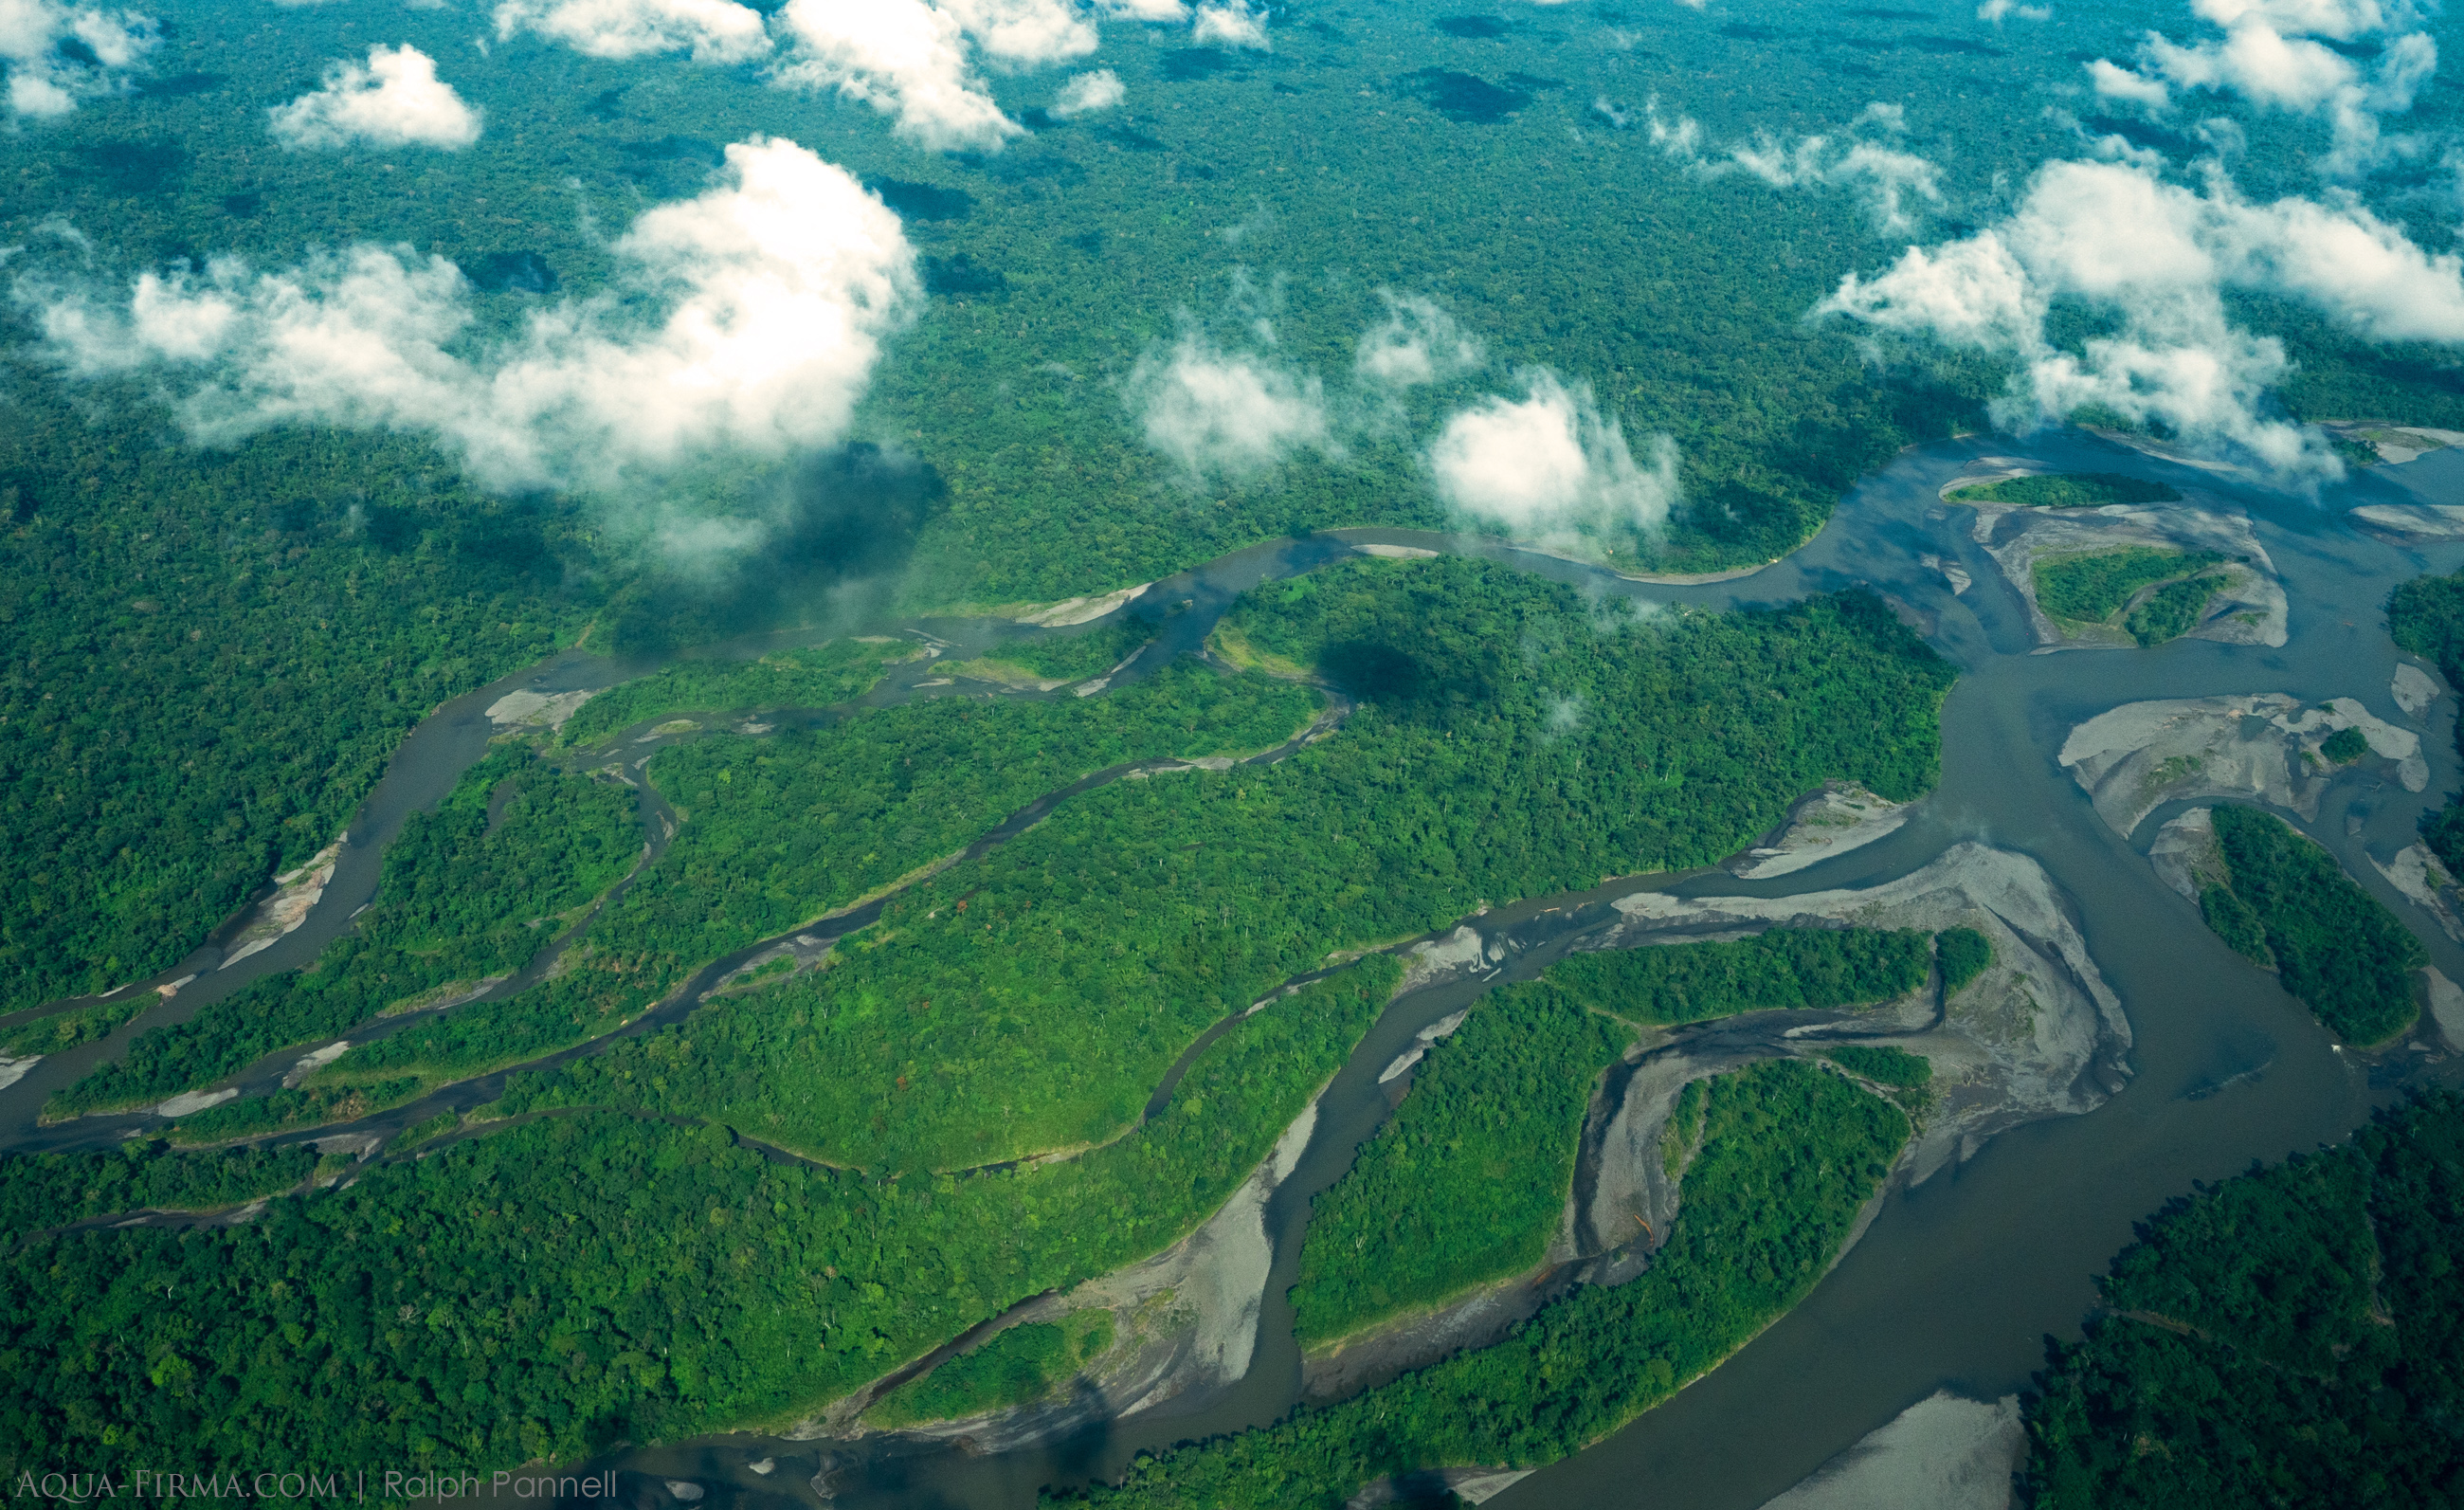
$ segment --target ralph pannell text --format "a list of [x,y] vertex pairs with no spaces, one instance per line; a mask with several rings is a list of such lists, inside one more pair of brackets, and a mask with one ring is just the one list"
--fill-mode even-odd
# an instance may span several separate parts
[[279,1502],[403,1504],[414,1501],[488,1498],[583,1499],[608,1499],[614,1495],[614,1475],[554,1475],[497,1472],[487,1477],[447,1471],[242,1472],[172,1472],[140,1469],[110,1473],[21,1473],[13,1485],[12,1499],[68,1505],[117,1504],[125,1501],[259,1500]]

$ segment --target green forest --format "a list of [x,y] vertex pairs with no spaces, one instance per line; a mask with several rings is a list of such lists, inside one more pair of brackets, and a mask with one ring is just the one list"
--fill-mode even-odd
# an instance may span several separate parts
[[[791,1421],[1032,1295],[1074,1284],[1168,1246],[1223,1202],[1356,1046],[1400,973],[1381,956],[1286,997],[1235,1026],[1198,1058],[1162,1113],[1111,1145],[1072,1160],[965,1178],[880,1179],[758,1155],[723,1127],[604,1114],[490,1123],[418,1159],[381,1160],[340,1189],[277,1199],[253,1223],[231,1229],[84,1231],[37,1238],[0,1262],[0,1347],[12,1386],[0,1407],[0,1471],[41,1470],[66,1454],[118,1472],[178,1452],[221,1462],[296,1452],[301,1464],[390,1461],[451,1467],[573,1459],[623,1439],[645,1442]],[[4,1209],[84,1215],[87,1188],[110,1188],[115,1153],[55,1163],[0,1159]],[[223,1200],[300,1178],[302,1154],[159,1154],[180,1164],[159,1185]]]
[[1060,1322],[1024,1322],[1007,1328],[983,1344],[949,1360],[889,1393],[864,1414],[867,1423],[888,1431],[921,1422],[957,1419],[1037,1401],[1099,1359],[1112,1344],[1116,1324],[1111,1311],[1099,1308],[1072,1312]]
[[[2110,624],[2130,609],[2122,626],[2144,647],[2161,643],[2197,627],[2209,601],[2226,584],[2205,570],[2227,560],[2215,552],[2127,546],[2115,548],[2045,555],[2034,560],[2033,575],[2038,605],[2053,618],[2087,624]],[[2144,589],[2157,589],[2132,606]]]
[[[1951,672],[1869,596],[1818,599],[1772,613],[1684,616],[1665,623],[1600,629],[1571,590],[1489,563],[1350,563],[1250,595],[1232,613],[1250,641],[1316,670],[1361,700],[1341,732],[1269,766],[1122,781],[1081,795],[998,851],[938,873],[890,901],[876,929],[841,945],[830,966],[510,1089],[513,1106],[625,1105],[720,1117],[807,1156],[855,1167],[964,1168],[1109,1139],[1127,1125],[1172,1060],[1205,1028],[1344,949],[1412,937],[1492,900],[1595,885],[1602,877],[1703,864],[1739,850],[1805,791],[1835,776],[1912,797],[1935,777],[1935,706]],[[705,881],[691,888],[695,906],[738,907],[730,886]],[[1590,711],[1572,732],[1552,710],[1577,699]],[[1234,687],[1283,685],[1254,672],[1230,679]],[[1053,705],[1100,708],[1111,696]]]
[[276,1051],[328,1039],[374,1018],[466,993],[526,964],[581,908],[629,871],[643,842],[632,792],[615,784],[565,775],[539,763],[528,745],[504,743],[472,767],[434,812],[411,814],[385,855],[378,898],[351,931],[328,946],[312,968],[272,975],[206,1007],[183,1023],[140,1033],[122,1055],[56,1096],[46,1111],[55,1116],[144,1105],[231,1076]]
[[2289,1160],[2199,1190],[2153,1216],[2101,1281],[2101,1306],[2081,1342],[2054,1347],[2028,1407],[2027,1501],[2037,1510],[2199,1510],[2277,1505],[2426,1506],[2453,1503],[2458,1487],[2456,1423],[2464,1404],[2464,1099],[2436,1090],[2384,1114],[2345,1145]]
[[177,1153],[163,1143],[130,1140],[108,1154],[12,1154],[0,1158],[0,1230],[13,1242],[37,1230],[139,1210],[209,1210],[298,1190],[315,1171],[318,1157],[314,1149],[300,1145],[260,1149],[239,1148],[202,1153]]
[[2212,810],[2214,829],[2227,875],[2203,879],[2201,915],[2226,943],[2259,965],[2279,971],[2285,989],[2304,1002],[2340,1039],[2365,1048],[2389,1041],[2411,1026],[2419,1012],[2410,973],[2429,962],[2419,941],[2383,905],[2348,877],[2332,855],[2270,814],[2243,806],[2218,806]]
[[[1837,1255],[1864,1202],[1877,1190],[1910,1131],[1903,1114],[1838,1075],[1799,1059],[1766,1062],[1709,1082],[1703,1148],[1684,1171],[1681,1215],[1645,1274],[1619,1287],[1584,1286],[1550,1304],[1496,1345],[1460,1355],[1324,1410],[1304,1408],[1270,1428],[1137,1457],[1119,1486],[1098,1486],[1082,1497],[1095,1505],[1229,1510],[1336,1510],[1371,1480],[1397,1472],[1454,1465],[1537,1466],[1567,1455],[1658,1404],[1719,1363],[1810,1291]],[[1083,1498],[1047,1495],[1047,1503]]]
[[[1486,563],[1353,563],[1255,594],[1235,611],[1252,640],[1323,674],[1359,700],[1341,730],[1274,765],[1119,781],[1075,796],[1010,843],[916,883],[820,969],[724,997],[684,1022],[551,1073],[517,1075],[487,1116],[418,1161],[379,1161],[340,1190],[282,1200],[246,1229],[68,1233],[17,1255],[0,1344],[21,1385],[1,1421],[11,1466],[70,1442],[114,1463],[171,1442],[232,1454],[292,1439],[352,1454],[502,1463],[769,1420],[814,1408],[1010,1305],[1155,1252],[1218,1207],[1360,1039],[1398,973],[1382,955],[1243,1018],[1243,1010],[1344,949],[1419,934],[1480,904],[1732,854],[1826,778],[1914,797],[1934,779],[1936,708],[1951,672],[1869,596],[1604,627],[1572,590]],[[664,750],[645,771],[686,819],[659,864],[583,935],[606,943],[542,989],[423,1019],[319,1074],[299,1096],[353,1086],[377,1099],[436,1059],[418,1035],[460,1032],[470,1065],[517,1052],[544,1013],[520,1003],[634,973],[633,991],[904,874],[1102,760],[1285,738],[1319,705],[1308,687],[1189,664],[1099,699],[952,699],[864,713],[803,735],[706,735]],[[558,771],[519,744],[502,746],[407,843],[344,955],[466,926],[476,949],[584,895],[586,856],[632,864],[631,793]],[[1666,1357],[1706,1363],[1807,1283],[1843,1225],[1783,1220],[1758,1205],[1746,1230],[1773,1255],[1760,1289],[1692,1322]],[[1899,1114],[1832,1076],[1724,1113],[1804,1139],[1817,1110],[1848,1116],[1880,1178]],[[605,846],[512,857],[490,849],[528,803],[610,800]],[[1736,1179],[1831,1188],[1851,1210],[1871,1186],[1861,1169],[1795,1142]],[[172,1034],[137,1066],[245,1057],[258,1014],[213,1034]],[[1235,1016],[1153,1116],[1145,1106],[1170,1062],[1205,1028]],[[786,1166],[735,1148],[736,1131],[823,1162]],[[211,1305],[148,1302],[165,1282]],[[1057,1162],[1009,1166],[1019,1152],[1076,1151]],[[392,1003],[353,987],[354,1013]],[[669,1309],[687,1272],[695,1299]]]
[[840,639],[769,654],[751,661],[688,659],[597,693],[566,722],[560,733],[562,745],[583,744],[650,720],[678,714],[785,708],[825,708],[858,697],[879,681],[886,661],[913,654],[912,648],[898,642]]
[[1926,986],[1934,962],[1934,939],[1924,931],[1850,928],[1772,928],[1749,938],[1728,942],[1670,944],[1638,948],[1577,953],[1550,967],[1547,978],[1591,1009],[1638,1023],[1672,1025],[1762,1009],[1815,1009],[1878,1005],[1905,996]]
[[2064,508],[2180,501],[2182,495],[2168,484],[2121,474],[2089,473],[2025,476],[1954,488],[1944,496],[1954,502],[1996,502],[2034,507]]
[[[1869,364],[1852,330],[1802,318],[1840,278],[1898,254],[1861,191],[1700,172],[1638,128],[1645,95],[1724,144],[1769,133],[1881,136],[1940,167],[1944,199],[1908,207],[1947,231],[2078,139],[2037,108],[1977,112],[1976,98],[2067,100],[2076,59],[1885,8],[1744,24],[1680,9],[1621,16],[1613,48],[1556,11],[1495,29],[1449,30],[1408,9],[1295,13],[1266,54],[1226,52],[1115,22],[1100,55],[1131,88],[1121,113],[1069,121],[1052,112],[1054,76],[993,74],[984,83],[1031,132],[999,153],[936,154],[900,140],[869,106],[673,59],[608,60],[524,34],[474,55],[465,18],[416,10],[387,16],[387,39],[425,50],[488,124],[462,154],[272,151],[262,113],[372,40],[343,10],[294,8],[247,18],[175,5],[146,70],[124,90],[0,141],[0,243],[51,258],[65,226],[81,251],[54,269],[108,296],[142,273],[230,255],[280,271],[320,247],[400,244],[461,268],[474,334],[506,337],[559,301],[611,292],[611,236],[648,207],[701,192],[728,142],[779,134],[860,175],[899,213],[933,290],[891,344],[843,455],[707,458],[662,497],[765,526],[769,548],[737,567],[671,558],[642,498],[479,489],[448,450],[416,434],[295,425],[209,445],[182,440],[163,385],[72,378],[35,348],[33,323],[12,306],[0,332],[0,767],[13,843],[0,856],[0,1012],[118,985],[172,965],[267,879],[330,840],[419,716],[562,646],[677,648],[830,612],[1050,600],[1146,581],[1279,534],[1356,523],[1448,526],[1419,458],[1442,418],[1542,366],[1587,385],[1638,451],[1662,432],[1677,444],[1683,500],[1654,552],[1672,570],[1765,562],[1808,539],[1847,487],[1907,444],[1975,427],[2000,366],[1922,349]],[[1325,387],[1342,444],[1195,482],[1144,443],[1123,389],[1139,360],[1187,334]],[[2316,313],[2254,296],[2245,314],[2286,344],[2295,415],[2464,424],[2436,349],[2365,349]],[[1391,313],[1387,295],[1427,297],[1484,349],[1485,365],[1398,391],[1353,376],[1360,340]],[[2251,114],[2236,171],[2252,195],[2309,188],[2307,122]],[[2121,7],[2066,11],[2066,47],[2125,52],[2145,19]],[[1472,80],[1481,109],[1425,86],[1436,76]]]
[[1503,988],[1483,1001],[1457,1033],[1431,1046],[1400,1107],[1361,1150],[1349,1171],[1313,1202],[1291,1301],[1302,1345],[1317,1347],[1408,1311],[1437,1304],[1474,1285],[1526,1270],[1538,1262],[1557,1230],[1570,1189],[1584,1115],[1599,1072],[1618,1058],[1632,1035],[1550,985],[1532,983]]

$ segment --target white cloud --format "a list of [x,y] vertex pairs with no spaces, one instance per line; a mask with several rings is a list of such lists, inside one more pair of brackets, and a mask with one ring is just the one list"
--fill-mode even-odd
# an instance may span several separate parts
[[505,40],[526,31],[559,41],[587,56],[622,60],[655,54],[689,52],[695,61],[718,64],[738,63],[765,54],[771,46],[760,12],[729,0],[504,0],[494,12],[498,37]]
[[[1878,102],[1860,112],[1844,140],[1815,134],[1788,142],[1759,131],[1750,144],[1734,144],[1705,151],[1703,128],[1691,118],[1682,117],[1673,124],[1661,119],[1656,99],[1646,101],[1645,111],[1650,140],[1670,157],[1686,162],[1694,172],[1709,178],[1743,170],[1778,189],[1806,186],[1861,189],[1879,230],[1899,233],[1914,227],[1908,201],[1942,202],[1939,170],[1927,159],[1855,134],[1870,126],[1893,135],[1905,131],[1904,107]],[[1628,118],[1603,101],[1595,106],[1621,126]]]
[[425,145],[455,150],[472,144],[480,136],[480,116],[437,78],[432,60],[408,45],[391,48],[373,46],[365,65],[345,61],[329,66],[320,89],[269,112],[271,132],[283,146],[294,148],[341,147],[358,142],[379,146]]
[[1003,114],[971,72],[963,28],[955,15],[917,0],[790,0],[778,17],[795,49],[793,59],[778,71],[781,82],[836,91],[894,118],[898,134],[932,150],[994,149],[1023,130]]
[[1071,118],[1109,110],[1120,104],[1126,94],[1125,86],[1113,71],[1108,69],[1074,77],[1060,92],[1052,108],[1053,114],[1065,118]]
[[1380,290],[1388,316],[1360,339],[1355,359],[1355,372],[1362,380],[1396,387],[1422,385],[1480,367],[1486,358],[1480,340],[1464,332],[1451,316],[1425,297],[1397,295]]
[[[2436,42],[2418,28],[2426,18],[2421,8],[2374,0],[2196,0],[2193,11],[2224,33],[2184,44],[2150,31],[2139,45],[2135,72],[2100,57],[2087,65],[2099,96],[2161,113],[2170,108],[2172,88],[2238,96],[2262,109],[2322,118],[2330,123],[2332,147],[2319,166],[2329,174],[2345,175],[2366,170],[2387,155],[2389,144],[2382,141],[2380,117],[2407,112],[2436,69]],[[2370,70],[2321,40],[2347,42],[2376,36],[2387,38]]]
[[1099,42],[1095,29],[1075,9],[1060,0],[937,0],[941,9],[953,16],[987,56],[1007,66],[1035,67],[1071,59],[1093,52]]
[[1190,11],[1182,0],[1099,0],[1099,11],[1108,17],[1149,23],[1178,23],[1189,19]]
[[1196,42],[1263,50],[1270,49],[1264,10],[1253,12],[1247,0],[1217,0],[1217,3],[1204,4],[1196,11],[1192,35]]
[[0,72],[6,73],[9,112],[15,117],[55,118],[72,112],[79,100],[116,92],[125,73],[136,67],[160,41],[156,21],[137,12],[63,5],[55,0],[0,0]]
[[2049,6],[2020,4],[2015,0],[1984,0],[1976,11],[1977,19],[1998,25],[2010,17],[2040,22],[2051,20],[2052,11]]
[[1193,481],[1217,474],[1239,477],[1263,472],[1302,448],[1327,449],[1331,443],[1322,383],[1313,377],[1305,380],[1255,357],[1222,353],[1197,336],[1186,336],[1168,353],[1152,348],[1135,364],[1125,392],[1152,448],[1177,463]]
[[[2041,168],[2016,211],[2003,222],[1955,243],[1908,250],[1890,270],[1868,279],[1851,274],[1815,312],[2018,359],[2019,369],[1994,412],[1997,422],[2016,429],[2060,420],[2084,406],[2101,405],[2137,422],[2158,422],[2194,442],[2238,446],[2282,475],[2332,474],[2337,466],[2317,434],[2266,413],[2265,393],[2288,369],[2280,343],[2233,326],[2222,296],[2235,288],[2302,300],[2365,338],[2464,344],[2464,265],[2454,254],[2431,255],[2357,205],[2333,208],[2298,198],[2251,205],[2217,172],[2204,194],[2168,184],[2140,165],[2067,162]],[[2106,317],[2112,328],[2070,352],[2054,345],[2045,322],[2057,301]]]
[[[19,278],[13,299],[39,322],[51,353],[74,373],[155,371],[184,391],[179,410],[190,433],[212,444],[287,423],[431,433],[491,486],[614,485],[640,469],[659,470],[714,448],[773,455],[843,438],[886,336],[918,296],[912,251],[895,217],[850,175],[790,142],[755,139],[727,148],[726,182],[696,198],[650,209],[611,248],[622,271],[617,290],[536,312],[522,335],[469,350],[470,288],[452,263],[400,248],[360,247],[262,274],[232,258],[213,262],[204,274],[144,275],[123,303]],[[653,324],[627,312],[643,302],[665,307]]]
[[2123,68],[2106,59],[2099,58],[2086,64],[2095,90],[2100,98],[2114,102],[2137,104],[2157,112],[2168,109],[2171,101],[2169,87],[2160,79],[2149,78]]
[[1638,466],[1617,422],[1600,414],[1588,384],[1568,387],[1545,368],[1523,373],[1526,397],[1519,402],[1492,396],[1452,417],[1427,456],[1441,495],[1453,508],[1476,520],[1504,524],[1519,538],[1548,541],[1657,531],[1679,496],[1674,444],[1664,435],[1653,437],[1651,466]]

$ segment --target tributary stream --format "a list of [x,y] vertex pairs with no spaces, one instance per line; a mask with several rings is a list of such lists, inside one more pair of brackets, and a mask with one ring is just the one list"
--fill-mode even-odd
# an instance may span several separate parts
[[[1501,975],[1437,985],[1397,999],[1325,1094],[1309,1148],[1265,1211],[1274,1255],[1255,1357],[1243,1379],[1044,1447],[992,1454],[896,1436],[822,1443],[737,1436],[628,1453],[592,1467],[617,1470],[618,1498],[647,1510],[678,1504],[668,1480],[698,1486],[708,1510],[832,1497],[840,1507],[1028,1507],[1039,1486],[1117,1476],[1133,1452],[1272,1422],[1299,1400],[1302,1370],[1287,1302],[1310,1197],[1338,1179],[1394,1103],[1376,1076],[1423,1029],[1506,979],[1527,978],[1612,916],[1605,901],[1658,885],[1682,895],[1777,896],[1876,884],[1922,868],[1956,842],[1975,840],[2033,856],[2060,887],[2134,1031],[2128,1087],[2093,1113],[2021,1125],[1913,1188],[1894,1188],[1863,1238],[1805,1302],[1705,1379],[1593,1449],[1530,1477],[1489,1502],[1505,1510],[1568,1505],[1751,1510],[1937,1388],[1988,1400],[2026,1387],[2050,1336],[2073,1337],[2096,1301],[2093,1280],[2144,1217],[2192,1188],[2344,1136],[2412,1083],[2458,1079],[2460,1058],[2409,1051],[2365,1058],[2346,1052],[2269,976],[2229,950],[2148,865],[2145,845],[2186,803],[2159,809],[2125,842],[2101,821],[2056,755],[2073,726],[2131,700],[2281,692],[2312,703],[2351,696],[2388,722],[2420,727],[2431,779],[2418,796],[2361,772],[2341,778],[2304,831],[2339,854],[2348,873],[2413,926],[2438,970],[2464,980],[2464,952],[2368,863],[2409,843],[2419,816],[2459,787],[2452,695],[2431,702],[2421,724],[2395,706],[2383,604],[2401,581],[2464,566],[2464,542],[2406,549],[2357,531],[2341,517],[2360,502],[2464,502],[2464,453],[2443,452],[2332,488],[2320,502],[2267,492],[2073,432],[2020,442],[1982,437],[1914,450],[1859,485],[1804,550],[1750,577],[1697,587],[1637,583],[1543,556],[1419,532],[1367,529],[1251,548],[1154,587],[1137,609],[1168,617],[1143,666],[1197,645],[1240,590],[1339,558],[1349,541],[1490,553],[1615,600],[1722,607],[1771,604],[1862,582],[1917,616],[1962,675],[1944,708],[1942,784],[1897,833],[1774,881],[1750,884],[1717,871],[1525,901],[1469,922],[1520,946]],[[2048,470],[2124,472],[2200,490],[2246,508],[2289,596],[2289,642],[2280,650],[2185,640],[2147,650],[2035,653],[2026,608],[1969,533],[1971,511],[1938,500],[1943,484],[1988,455]],[[180,1015],[265,973],[307,965],[374,893],[382,849],[409,811],[437,802],[495,732],[483,711],[506,690],[596,687],[644,671],[571,653],[445,706],[411,734],[363,811],[327,893],[301,928],[231,970],[202,975],[174,1001]],[[64,1146],[70,1128],[33,1126],[41,1100],[125,1041],[57,1055],[0,1096],[0,1144]],[[1926,556],[1965,568],[1973,585],[1957,594]]]

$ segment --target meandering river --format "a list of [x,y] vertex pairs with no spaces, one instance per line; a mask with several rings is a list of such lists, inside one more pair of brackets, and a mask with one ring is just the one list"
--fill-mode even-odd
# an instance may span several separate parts
[[[2382,605],[2399,582],[2464,566],[2464,542],[2406,549],[2354,530],[2342,515],[2362,502],[2464,502],[2464,452],[2364,474],[2314,503],[2065,431],[2021,442],[1984,436],[1909,451],[1857,488],[1805,549],[1753,576],[1705,586],[1652,585],[1493,544],[1370,528],[1254,547],[1155,586],[1138,607],[1170,615],[1142,667],[1197,645],[1240,590],[1337,559],[1358,542],[1493,554],[1608,598],[1716,607],[1772,604],[1861,582],[1888,594],[1963,673],[1943,710],[1943,782],[1905,826],[1879,842],[1767,883],[1709,872],[1656,883],[1683,895],[1790,895],[1895,879],[1968,839],[2026,853],[2062,888],[2135,1033],[2130,1086],[2093,1113],[2020,1126],[1914,1189],[1894,1189],[1861,1241],[1807,1301],[1714,1372],[1609,1439],[1492,1499],[1501,1510],[1573,1505],[1750,1510],[1937,1388],[1989,1399],[2025,1387],[2049,1336],[2072,1337],[2094,1301],[2093,1278],[2145,1215],[2190,1188],[2345,1135],[2410,1083],[2458,1079],[2464,1057],[2411,1052],[2365,1058],[2339,1049],[2301,1006],[2213,937],[2144,858],[2147,841],[2184,804],[2162,807],[2125,842],[2100,819],[2055,754],[2073,726],[2123,701],[2243,693],[2357,699],[2382,720],[2421,730],[2431,780],[2419,795],[2359,770],[2339,780],[2305,831],[2339,855],[2350,875],[2412,924],[2440,971],[2464,981],[2464,953],[2369,864],[2409,843],[2418,816],[2459,787],[2451,694],[2412,720],[2395,704]],[[668,1480],[700,1488],[703,1507],[816,1501],[823,1486],[844,1506],[1023,1507],[1041,1485],[1116,1475],[1133,1452],[1275,1420],[1299,1398],[1301,1365],[1286,1303],[1310,1197],[1339,1177],[1391,1105],[1375,1077],[1418,1033],[1497,982],[1443,983],[1397,999],[1327,1092],[1307,1152],[1265,1209],[1274,1259],[1254,1362],[1241,1380],[1044,1448],[989,1454],[895,1438],[808,1444],[739,1435],[615,1457],[619,1498],[650,1510],[679,1503]],[[2025,605],[1969,534],[1971,511],[1938,500],[1944,483],[1989,456],[2048,470],[2123,472],[2203,490],[2246,509],[2288,592],[2289,642],[2280,649],[2183,640],[2149,650],[2035,653]],[[301,928],[227,971],[201,973],[149,1027],[314,957],[375,893],[383,849],[407,814],[441,799],[495,732],[484,711],[507,690],[564,691],[605,685],[646,670],[570,653],[444,706],[411,734],[355,823],[331,884]],[[1511,930],[1524,950],[1500,979],[1527,977],[1610,913],[1599,903],[1641,888],[1630,882],[1575,897],[1534,899],[1474,921],[1491,938]],[[89,1143],[101,1126],[35,1127],[42,1098],[85,1074],[121,1036],[50,1059],[0,1096],[0,1147]],[[1928,558],[1963,568],[1972,584],[1961,593]],[[221,959],[204,950],[165,981]]]

